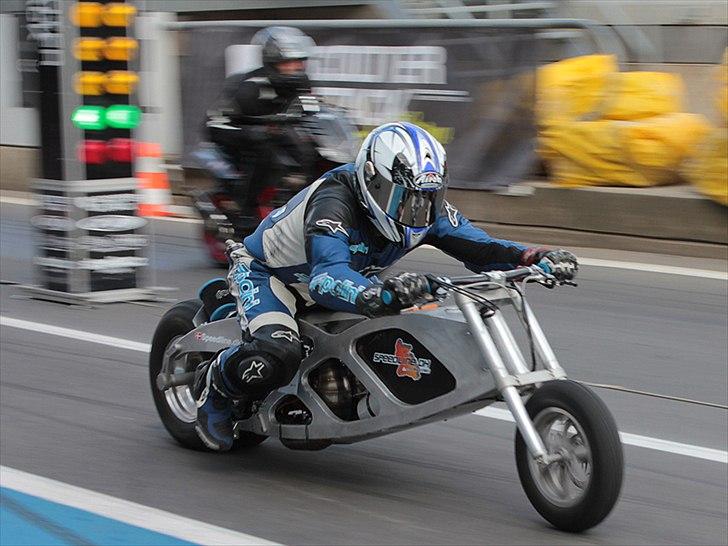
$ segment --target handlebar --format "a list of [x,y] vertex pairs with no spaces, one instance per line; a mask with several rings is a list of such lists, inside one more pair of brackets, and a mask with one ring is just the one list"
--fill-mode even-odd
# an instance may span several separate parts
[[495,271],[477,274],[445,278],[430,274],[426,275],[431,284],[435,287],[445,287],[448,285],[460,286],[481,283],[494,283],[499,284],[509,282],[515,282],[523,280],[529,277],[534,277],[535,281],[557,282],[555,278],[537,266],[524,267],[526,266],[506,271]]
[[[512,282],[520,280],[532,275],[550,277],[542,269],[535,266],[529,267],[520,267],[515,269],[504,271],[494,271],[485,273],[452,277],[445,279],[447,283],[458,286],[483,282]],[[439,284],[437,280],[442,278],[434,275],[427,275],[428,279],[435,284]]]

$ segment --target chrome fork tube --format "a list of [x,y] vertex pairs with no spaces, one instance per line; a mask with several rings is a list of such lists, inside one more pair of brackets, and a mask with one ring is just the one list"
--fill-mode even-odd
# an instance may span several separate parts
[[504,318],[500,312],[497,312],[484,320],[485,324],[493,339],[499,351],[505,356],[504,360],[511,373],[516,374],[528,373],[530,371],[526,364],[524,357],[513,335]]
[[546,461],[547,457],[546,449],[527,412],[517,389],[507,381],[510,375],[492,338],[482,319],[474,302],[462,294],[455,293],[455,301],[465,317],[477,344],[493,376],[497,387],[512,414],[531,455],[535,460]]
[[537,319],[525,299],[522,304],[522,310],[526,318],[527,318],[534,344],[535,350],[545,368],[557,374],[561,374],[565,375],[565,371],[560,365]]

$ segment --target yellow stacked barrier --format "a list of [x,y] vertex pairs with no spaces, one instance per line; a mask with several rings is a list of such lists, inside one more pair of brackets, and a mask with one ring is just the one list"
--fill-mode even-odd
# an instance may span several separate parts
[[635,120],[679,112],[683,110],[684,84],[680,76],[676,74],[657,72],[636,71],[617,73],[612,75],[608,81],[609,97],[601,117],[605,119],[620,120]]
[[554,182],[566,186],[583,186],[606,185],[647,187],[675,183],[678,167],[687,156],[694,153],[699,142],[709,130],[709,126],[702,116],[684,113],[675,113],[634,121],[601,120],[595,121],[567,122],[542,129],[540,137],[542,147],[548,151],[549,165]]
[[588,55],[564,60],[546,65],[537,70],[537,87],[536,112],[539,125],[546,126],[564,121],[599,116],[608,98],[607,84],[610,78],[619,71],[615,56],[609,55]]
[[539,152],[546,163],[555,183],[567,186],[591,186],[608,185],[645,187],[669,184],[679,181],[679,170],[685,159],[696,153],[701,140],[708,134],[710,127],[704,116],[683,113],[684,84],[679,75],[659,72],[619,72],[614,56],[590,55],[565,60],[540,68],[537,79],[537,118],[539,125]]

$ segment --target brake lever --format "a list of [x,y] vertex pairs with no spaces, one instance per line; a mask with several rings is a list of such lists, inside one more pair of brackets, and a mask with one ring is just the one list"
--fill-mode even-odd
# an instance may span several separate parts
[[440,276],[436,276],[432,274],[424,274],[430,284],[431,288],[431,292],[429,295],[435,300],[444,300],[447,296],[448,292],[447,288],[443,284],[450,284],[450,280],[446,277]]

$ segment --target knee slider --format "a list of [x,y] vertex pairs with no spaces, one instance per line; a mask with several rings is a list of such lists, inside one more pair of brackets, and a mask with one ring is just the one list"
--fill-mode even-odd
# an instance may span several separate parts
[[276,380],[280,367],[271,356],[263,352],[252,342],[244,342],[233,349],[228,349],[224,354],[226,358],[221,364],[221,374],[228,389],[234,395],[249,394],[258,391],[270,390],[278,385]]
[[253,335],[251,345],[255,345],[260,352],[269,356],[281,372],[278,378],[279,386],[285,385],[292,379],[299,367],[303,356],[301,343],[296,332],[287,328],[276,325],[267,325],[258,329]]
[[[275,338],[259,336],[257,331],[249,341],[245,341],[232,350],[226,351],[226,357],[222,365],[222,374],[230,390],[245,393],[265,392],[289,383],[295,374],[300,364],[302,355],[300,343],[297,336],[292,341],[288,341],[288,337],[282,342]],[[295,337],[295,332],[289,331]],[[279,328],[275,331],[283,331]]]

